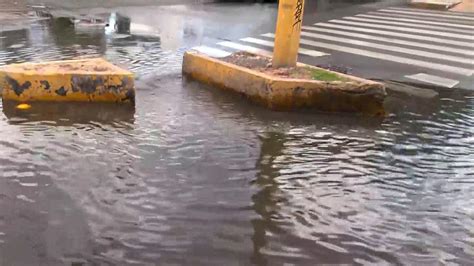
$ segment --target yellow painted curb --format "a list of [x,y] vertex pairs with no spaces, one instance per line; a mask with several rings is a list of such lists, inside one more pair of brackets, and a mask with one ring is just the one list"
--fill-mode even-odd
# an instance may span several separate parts
[[27,63],[10,65],[0,68],[0,88],[3,89],[2,96],[4,100],[10,100],[22,102],[43,101],[73,101],[106,102],[133,103],[135,99],[134,78],[133,74],[114,65],[103,59],[98,58],[96,59],[90,59],[61,61],[41,63]]
[[[218,59],[212,58],[197,52],[191,51],[184,54],[183,73],[188,76],[204,83],[215,85],[221,88],[237,92],[260,104],[274,110],[283,111],[298,109],[312,109],[335,112],[357,112],[378,115],[384,115],[383,102],[386,95],[384,84],[351,76],[333,72],[349,81],[336,81],[328,82],[313,80],[279,78],[228,63]],[[298,64],[309,68],[320,69],[308,65]]]

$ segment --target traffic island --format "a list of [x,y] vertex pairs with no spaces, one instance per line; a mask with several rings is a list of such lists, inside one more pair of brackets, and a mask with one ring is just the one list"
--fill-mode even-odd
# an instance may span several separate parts
[[183,70],[184,74],[198,81],[236,92],[257,103],[276,111],[288,111],[300,109],[311,109],[332,112],[346,112],[363,113],[373,115],[384,115],[383,103],[386,95],[384,84],[299,63],[296,67],[278,68],[272,68],[272,58],[243,52],[236,53],[224,58],[217,59],[195,51],[189,51],[184,54]]
[[94,59],[72,60],[41,63],[27,63],[10,65],[0,68],[0,89],[2,89],[2,96],[3,100],[22,102],[51,101],[60,102],[70,101],[75,102],[109,102],[134,104],[135,98],[134,77],[132,73],[116,66],[99,57]]

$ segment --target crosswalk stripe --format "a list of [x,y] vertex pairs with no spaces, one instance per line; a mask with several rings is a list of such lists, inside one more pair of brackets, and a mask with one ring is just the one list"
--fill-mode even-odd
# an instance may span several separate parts
[[441,77],[427,74],[423,73],[419,73],[419,74],[404,76],[407,78],[420,81],[427,83],[449,88],[452,88],[458,84],[460,82],[457,80],[455,80]]
[[222,42],[219,42],[218,45],[230,48],[237,50],[245,51],[251,53],[257,54],[270,57],[272,56],[272,53],[266,50],[257,48],[255,47],[244,45],[237,43],[226,41]]
[[451,23],[439,22],[423,20],[416,19],[402,18],[392,17],[373,15],[369,15],[372,14],[379,14],[374,12],[375,13],[363,14],[359,14],[355,16],[358,17],[362,17],[378,19],[386,20],[399,21],[410,22],[414,22],[419,24],[423,24],[436,25],[452,27],[459,28],[471,29],[472,31],[473,26],[469,25],[455,24]]
[[[457,11],[442,11],[428,10],[424,10],[422,11],[427,13],[442,14],[448,14],[464,16],[470,17],[474,17],[474,15],[470,13],[461,12]],[[406,11],[420,11],[420,9],[412,8],[393,7],[390,7],[386,9],[390,9]]]
[[381,24],[385,24],[396,25],[427,29],[438,30],[448,31],[467,34],[473,34],[473,29],[469,30],[458,29],[454,29],[452,28],[439,26],[427,25],[416,23],[399,22],[393,21],[389,21],[377,19],[364,18],[358,17],[344,17],[344,19],[348,20],[352,20],[366,22],[376,23]]
[[[398,44],[417,47],[424,48],[446,52],[456,53],[465,55],[470,56],[474,56],[474,50],[459,49],[450,47],[438,45],[428,44],[419,42],[415,42],[397,39],[370,35],[358,33],[352,33],[352,32],[330,29],[315,27],[311,30],[314,31],[329,33],[346,36],[364,39],[379,41],[388,42],[394,44]],[[310,37],[316,37],[313,33],[302,31],[300,35]]]
[[420,12],[412,11],[393,10],[389,9],[382,9],[377,11],[392,13],[396,13],[407,14],[415,15],[419,16],[419,15],[423,16],[432,17],[438,17],[454,19],[463,20],[467,20],[474,21],[474,17],[468,17],[456,15],[435,14],[431,13]]
[[369,57],[382,60],[417,66],[425,68],[458,74],[459,75],[470,76],[474,74],[474,70],[465,68],[457,67],[441,64],[419,60],[382,53],[376,52],[344,46],[327,43],[301,39],[299,43],[303,44],[333,50]]
[[414,19],[420,19],[428,21],[433,21],[451,23],[463,25],[472,26],[474,25],[472,22],[468,21],[454,21],[450,19],[446,19],[433,17],[422,17],[415,15],[409,15],[405,14],[393,13],[380,12],[372,11],[373,12],[368,12],[368,14],[373,14],[385,16],[390,17],[400,17]]
[[[429,52],[424,51],[405,48],[397,46],[379,44],[371,42],[361,41],[360,40],[344,38],[327,35],[321,34],[314,34],[314,32],[311,36],[319,39],[323,39],[331,41],[346,43],[352,45],[374,48],[384,50],[400,53],[410,54],[423,57],[432,58],[442,60],[455,62],[469,65],[474,68],[474,59],[465,58]],[[308,34],[302,34],[307,35]]]
[[402,31],[406,32],[424,34],[434,35],[437,36],[454,38],[472,40],[474,45],[474,35],[467,35],[451,33],[436,31],[434,31],[418,29],[403,27],[399,27],[386,25],[382,25],[371,23],[366,23],[350,21],[341,20],[337,19],[333,19],[328,22],[343,24],[353,25],[365,27],[369,27],[383,29]]
[[[245,38],[241,39],[241,41],[253,43],[269,47],[274,47],[274,42],[267,41],[255,38],[247,37],[249,38]],[[328,55],[327,53],[320,52],[318,51],[301,48],[299,48],[299,53],[302,54],[314,57],[316,57]]]
[[[441,38],[424,36],[411,34],[401,33],[396,32],[379,30],[363,28],[352,27],[343,25],[326,23],[316,23],[315,26],[321,26],[333,28],[343,29],[351,31],[356,31],[368,33],[380,34],[388,36],[393,36],[413,39],[425,41],[438,42],[436,43],[448,44],[467,47],[472,48],[474,47],[474,43],[470,42],[466,42],[450,40],[445,39]],[[308,26],[304,26],[301,28],[308,30],[313,30],[315,27]]]
[[218,57],[216,58],[230,56],[231,54],[232,53],[223,50],[206,46],[198,46],[191,48],[191,49],[207,55],[213,57]]

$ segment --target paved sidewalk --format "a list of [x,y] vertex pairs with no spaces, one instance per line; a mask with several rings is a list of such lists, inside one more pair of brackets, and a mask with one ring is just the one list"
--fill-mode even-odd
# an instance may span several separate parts
[[453,11],[466,12],[474,13],[474,0],[463,0],[463,2],[451,9],[449,10]]

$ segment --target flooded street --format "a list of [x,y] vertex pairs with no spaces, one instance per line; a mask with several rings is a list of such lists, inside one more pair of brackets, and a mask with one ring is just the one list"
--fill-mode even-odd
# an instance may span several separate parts
[[[353,115],[273,112],[247,102],[234,94],[219,91],[183,78],[181,74],[181,64],[184,51],[195,45],[256,32],[274,20],[275,5],[231,5],[224,14],[222,5],[210,5],[198,8],[181,6],[150,9],[132,8],[122,10],[142,31],[133,35],[105,34],[103,29],[72,27],[61,22],[37,21],[25,28],[0,31],[0,65],[23,62],[33,62],[101,56],[136,73],[136,109],[105,105],[82,105],[32,104],[32,110],[20,111],[6,104],[0,106],[0,265],[147,265],[155,263],[167,265],[281,265],[285,263],[302,265],[327,264],[397,264],[420,265],[450,264],[471,265],[474,257],[474,91],[439,89],[436,99],[414,99],[405,95],[388,99],[390,114],[383,119]],[[239,18],[223,20],[230,14],[243,11],[258,22],[246,27],[236,27]],[[219,26],[208,22],[223,19]],[[136,18],[149,11],[141,22]],[[255,18],[261,11],[270,15]],[[159,25],[150,29],[142,25]],[[172,8],[174,16],[167,15]]]

